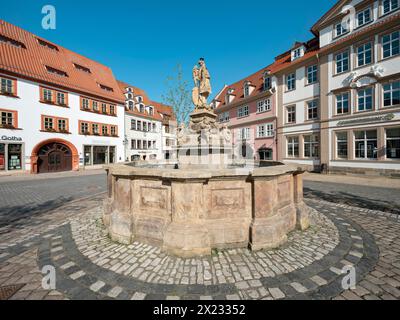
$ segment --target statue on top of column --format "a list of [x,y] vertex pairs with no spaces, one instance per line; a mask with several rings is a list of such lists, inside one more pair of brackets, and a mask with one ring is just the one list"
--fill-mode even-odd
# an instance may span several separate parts
[[211,93],[212,93],[210,81],[210,75],[205,62],[204,58],[200,58],[198,63],[193,69],[193,78],[195,86],[192,91],[192,99],[195,106],[195,110],[200,110],[202,109],[211,110],[211,107],[208,105],[207,100]]

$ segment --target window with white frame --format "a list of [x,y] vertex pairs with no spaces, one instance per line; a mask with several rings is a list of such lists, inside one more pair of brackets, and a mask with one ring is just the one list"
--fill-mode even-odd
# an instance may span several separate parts
[[396,81],[383,85],[384,97],[384,107],[396,106],[400,105],[400,81]]
[[312,84],[317,82],[318,80],[318,66],[316,65],[311,66],[307,67],[307,84]]
[[370,7],[366,8],[361,11],[356,13],[357,22],[357,26],[360,27],[372,21],[372,11]]
[[309,158],[315,158],[319,157],[319,136],[317,135],[306,135],[308,136],[304,136],[304,157]]
[[132,139],[131,142],[131,149],[133,150],[137,149],[137,144],[135,139]]
[[287,75],[286,79],[287,91],[291,91],[296,89],[296,77],[295,73],[294,73]]
[[287,117],[286,119],[288,124],[292,123],[296,123],[296,106],[288,106],[286,109]]
[[52,93],[53,95],[53,91],[49,89],[43,89],[43,97],[45,101],[49,101],[51,102],[53,98]]
[[293,50],[293,60],[297,59],[301,57],[301,48],[296,48],[298,49]]
[[339,37],[349,32],[349,22],[348,20],[345,22],[341,21],[341,22],[335,25],[335,37]]
[[310,120],[314,120],[318,119],[319,114],[318,107],[318,100],[313,100],[308,102],[307,103],[307,119]]
[[359,67],[371,64],[372,62],[372,47],[373,47],[371,42],[367,43],[366,43],[357,47],[357,63],[358,67]]
[[345,114],[349,113],[349,92],[344,93],[338,94],[336,96],[336,114],[339,115]]
[[1,111],[1,120],[0,124],[2,125],[9,126],[14,126],[14,114],[13,112]]
[[257,113],[261,113],[266,112],[271,110],[271,99],[263,99],[265,100],[258,101],[257,104]]
[[247,106],[243,106],[238,108],[237,113],[238,118],[245,117],[249,115],[249,107]]
[[346,51],[336,54],[335,58],[336,62],[336,72],[337,74],[349,71],[350,64],[349,63],[349,52],[347,51]]
[[295,136],[297,137],[287,137],[287,157],[292,158],[298,158],[299,156],[299,137]]
[[246,140],[250,139],[250,128],[241,128],[239,129],[238,130],[238,139],[241,140]]
[[1,93],[8,94],[13,94],[14,92],[13,84],[13,80],[5,78],[0,78],[1,80]]
[[348,139],[347,132],[339,132],[337,133],[336,134],[336,150],[337,158],[342,159],[347,159],[348,157]]
[[399,7],[399,0],[383,0],[382,3],[382,10],[383,14],[387,14],[393,11],[398,9]]
[[244,97],[248,97],[250,94],[250,87],[248,83],[247,82],[244,86]]
[[360,159],[377,159],[377,130],[371,130],[369,131],[357,131],[354,133],[355,139],[355,158]]
[[266,75],[264,77],[264,90],[268,90],[271,89],[272,85],[271,77]]
[[135,119],[131,119],[131,130],[136,130],[136,120]]
[[274,127],[273,123],[269,123],[265,124],[259,125],[257,127],[257,138],[272,137],[274,136]]
[[373,89],[374,88],[371,87],[359,90],[358,90],[357,94],[358,98],[357,111],[360,112],[365,111],[369,111],[373,109]]
[[386,155],[387,159],[400,159],[400,127],[396,128],[394,128],[386,129]]
[[219,117],[219,121],[222,122],[227,122],[231,119],[230,118],[229,112],[224,112],[220,114]]
[[400,31],[396,31],[389,34],[383,35],[382,38],[382,42],[383,58],[388,58],[399,54],[400,50]]

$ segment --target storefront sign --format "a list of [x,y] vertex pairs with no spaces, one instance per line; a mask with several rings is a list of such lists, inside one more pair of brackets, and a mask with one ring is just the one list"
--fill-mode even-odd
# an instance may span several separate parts
[[395,116],[394,114],[387,114],[389,115],[384,115],[372,117],[356,119],[340,121],[338,122],[337,126],[344,126],[360,124],[375,122],[383,122],[392,120],[396,117]]
[[14,137],[4,136],[6,135],[2,136],[1,135],[1,140],[8,141],[13,141],[22,142],[22,138],[13,136]]

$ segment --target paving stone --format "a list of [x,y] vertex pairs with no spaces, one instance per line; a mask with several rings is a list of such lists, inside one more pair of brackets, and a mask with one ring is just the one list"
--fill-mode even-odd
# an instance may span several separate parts
[[268,288],[269,291],[271,295],[274,299],[281,299],[285,298],[285,294],[278,288]]
[[145,300],[146,296],[146,294],[145,293],[137,292],[135,293],[134,293],[131,299],[132,300]]

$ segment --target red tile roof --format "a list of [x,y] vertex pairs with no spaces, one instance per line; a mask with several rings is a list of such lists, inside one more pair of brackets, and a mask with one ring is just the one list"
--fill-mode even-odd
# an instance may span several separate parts
[[234,89],[233,94],[234,98],[230,104],[238,102],[244,99],[244,93],[243,89],[245,81],[250,81],[255,88],[249,97],[257,95],[264,91],[264,75],[266,71],[269,71],[272,75],[294,65],[296,65],[316,55],[319,51],[319,41],[317,38],[313,38],[313,39],[305,43],[306,49],[304,56],[293,61],[291,61],[291,51],[288,51],[276,57],[274,63],[241,80],[233,84],[228,86],[214,98],[222,103],[218,107],[226,106],[225,97],[229,89]]
[[[9,23],[0,19],[0,36],[22,43],[22,48],[0,40],[0,72],[14,75],[38,82],[56,86],[72,91],[85,94],[123,104],[124,99],[117,83],[110,68],[60,46],[38,37],[31,33]],[[47,71],[52,68],[68,76],[63,76]],[[90,73],[77,69],[74,64],[81,66],[90,70]],[[112,91],[102,89],[101,86],[107,87],[112,89]],[[41,45],[46,43],[50,44],[47,46]]]
[[169,116],[173,119],[175,119],[172,108],[169,106],[150,100],[147,94],[144,90],[137,87],[121,81],[118,81],[118,86],[119,84],[120,89],[124,94],[128,92],[127,88],[132,88],[133,92],[132,92],[135,97],[140,96],[143,98],[143,104],[147,106],[153,106],[155,110],[153,115],[150,115],[146,110],[143,114],[135,108],[133,111],[125,108],[127,113],[130,114],[155,120],[161,121],[163,118],[160,114]]

